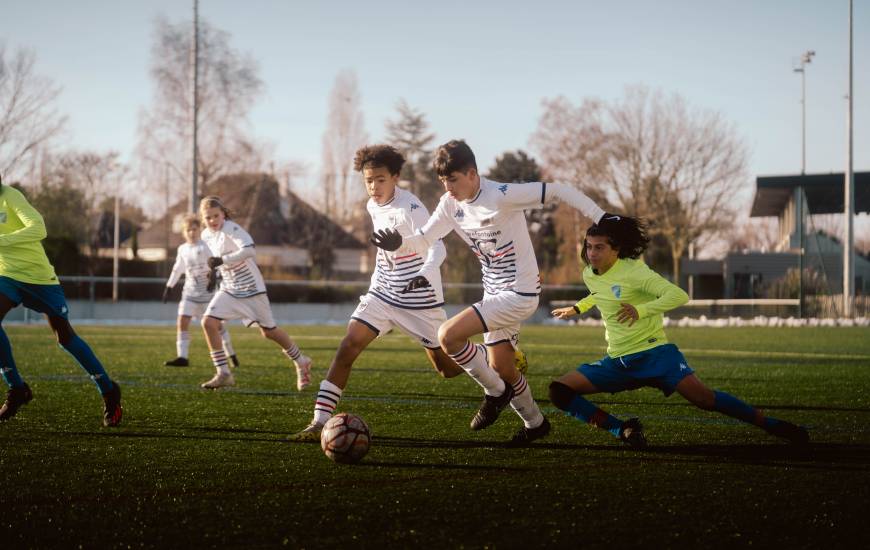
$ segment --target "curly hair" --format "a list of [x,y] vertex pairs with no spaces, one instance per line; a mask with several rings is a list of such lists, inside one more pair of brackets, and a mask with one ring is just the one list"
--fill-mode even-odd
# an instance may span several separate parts
[[454,172],[466,172],[472,168],[477,169],[476,159],[472,149],[468,146],[464,140],[452,140],[440,146],[439,146],[435,153],[433,161],[433,167],[438,177],[444,177],[448,176]]
[[618,258],[622,259],[626,258],[635,259],[639,258],[647,248],[650,240],[647,234],[647,228],[645,222],[639,218],[606,214],[598,223],[590,226],[585,235],[581,254],[584,263],[590,264],[586,253],[587,238],[593,236],[606,236],[612,248],[618,251]]
[[386,167],[389,171],[391,175],[399,175],[405,162],[405,159],[401,152],[392,146],[384,144],[379,144],[364,147],[356,151],[353,161],[354,171],[361,172],[367,167],[375,168]]

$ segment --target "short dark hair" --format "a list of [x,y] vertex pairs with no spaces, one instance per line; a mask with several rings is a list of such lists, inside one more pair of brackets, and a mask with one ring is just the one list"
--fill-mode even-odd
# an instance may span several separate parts
[[451,140],[437,148],[433,161],[433,167],[436,173],[440,177],[448,176],[454,172],[465,172],[472,168],[477,169],[476,159],[473,152],[464,140]]
[[392,146],[384,144],[377,144],[363,147],[356,151],[353,162],[354,170],[361,173],[365,167],[375,168],[386,167],[389,171],[391,175],[399,175],[405,162],[405,159],[401,152]]
[[618,258],[624,258],[637,259],[642,255],[648,246],[649,242],[646,225],[640,218],[607,215],[606,219],[599,220],[598,224],[591,225],[585,234],[581,254],[582,259],[588,266],[589,262],[586,252],[587,238],[593,236],[602,236],[607,237],[610,246],[618,251]]

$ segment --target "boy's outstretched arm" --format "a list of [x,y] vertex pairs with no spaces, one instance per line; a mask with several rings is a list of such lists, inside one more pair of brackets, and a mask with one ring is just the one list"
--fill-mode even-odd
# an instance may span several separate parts
[[639,319],[666,312],[683,305],[689,301],[688,294],[679,287],[668,281],[651,269],[647,268],[647,272],[642,282],[642,288],[645,292],[659,297],[647,303],[634,305]]

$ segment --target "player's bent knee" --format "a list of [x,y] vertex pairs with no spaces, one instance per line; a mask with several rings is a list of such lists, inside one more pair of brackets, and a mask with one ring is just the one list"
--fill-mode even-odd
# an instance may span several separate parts
[[558,381],[553,381],[549,386],[549,398],[553,405],[562,410],[567,410],[571,402],[577,394],[577,393],[568,386]]

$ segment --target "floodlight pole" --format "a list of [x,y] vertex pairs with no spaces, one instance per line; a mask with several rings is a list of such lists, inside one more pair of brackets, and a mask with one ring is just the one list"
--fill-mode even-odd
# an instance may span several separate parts
[[849,0],[848,37],[849,42],[848,71],[847,112],[847,159],[844,186],[844,213],[843,254],[843,316],[850,319],[853,315],[854,295],[854,242],[853,223],[854,185],[853,162],[853,26],[853,1]]
[[198,18],[198,0],[193,0],[193,34],[191,42],[190,56],[191,104],[190,117],[192,141],[191,169],[192,177],[189,198],[189,212],[194,213],[197,211],[199,197],[197,187],[198,181],[198,147],[197,143],[198,131],[198,113],[199,109],[198,100],[198,71],[199,57],[198,53],[199,47]]
[[[804,254],[804,234],[805,230],[804,217],[804,193],[803,186],[799,185],[797,191],[795,204],[796,224],[799,234],[799,263],[798,267],[799,277],[799,293],[798,318],[802,318],[803,312],[803,303],[804,291],[803,286]],[[816,51],[808,50],[801,55],[799,65],[792,70],[801,74],[801,85],[802,93],[801,97],[802,113],[802,146],[801,169],[801,176],[804,176],[806,172],[806,102],[805,69],[806,65],[810,63]]]

